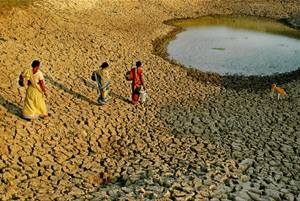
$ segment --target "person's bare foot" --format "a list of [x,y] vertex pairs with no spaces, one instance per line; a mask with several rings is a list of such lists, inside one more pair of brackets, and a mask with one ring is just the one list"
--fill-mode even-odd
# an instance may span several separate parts
[[43,120],[49,119],[53,117],[50,115],[45,115],[43,119],[45,119]]

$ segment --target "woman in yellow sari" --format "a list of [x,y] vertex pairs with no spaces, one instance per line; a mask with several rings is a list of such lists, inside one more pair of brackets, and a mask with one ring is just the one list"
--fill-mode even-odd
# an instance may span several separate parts
[[24,86],[26,89],[26,96],[22,113],[23,118],[32,121],[36,119],[42,114],[44,119],[48,119],[52,117],[49,115],[47,115],[47,111],[44,96],[44,94],[47,99],[48,95],[44,85],[44,79],[43,75],[41,71],[39,71],[40,63],[39,61],[35,60],[32,64],[32,69],[28,69],[24,72],[23,76],[23,80]]

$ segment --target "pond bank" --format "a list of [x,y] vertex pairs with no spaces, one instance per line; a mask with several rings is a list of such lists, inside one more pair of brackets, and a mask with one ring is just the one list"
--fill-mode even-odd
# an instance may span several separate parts
[[[193,18],[214,14],[238,14],[281,19],[300,11],[299,1],[216,1],[162,1],[156,0],[127,2],[115,0],[96,1],[92,0],[57,0],[36,2],[35,7],[24,10],[16,10],[0,18],[0,62],[1,66],[0,115],[0,165],[1,175],[0,196],[1,200],[142,200],[264,200],[268,199],[283,200],[299,199],[299,102],[299,78],[290,76],[285,82],[283,77],[258,81],[264,84],[261,90],[255,78],[232,78],[222,85],[218,75],[211,76],[170,63],[153,53],[153,42],[173,31],[173,27],[163,24],[166,20]],[[17,77],[21,71],[29,67],[33,59],[41,59],[41,69],[46,76],[47,86],[50,98],[45,101],[53,118],[47,121],[40,120],[30,123],[20,118],[25,90],[17,85]],[[141,60],[149,95],[147,102],[134,107],[130,102],[130,83],[125,81],[123,74],[133,66],[137,60]],[[113,85],[109,107],[103,108],[96,105],[97,87],[90,79],[90,75],[104,60],[110,64]],[[289,99],[281,101],[270,100],[267,82],[274,82],[286,89]],[[211,78],[202,83],[202,75]],[[247,91],[247,82],[251,90]]]

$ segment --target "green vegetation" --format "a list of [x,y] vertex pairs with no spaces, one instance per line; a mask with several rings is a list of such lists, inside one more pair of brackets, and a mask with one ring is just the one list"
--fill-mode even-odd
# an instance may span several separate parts
[[13,167],[14,170],[18,172],[20,172],[22,169],[18,167]]
[[74,135],[74,132],[73,131],[70,131],[66,134]]
[[124,187],[127,181],[126,179],[122,178],[120,178],[117,182],[120,187]]
[[83,185],[79,183],[78,183],[74,185],[77,187],[81,187]]
[[141,177],[142,180],[146,179],[144,180],[150,179],[150,177],[145,175]]
[[225,50],[225,48],[211,48],[215,50],[220,50],[221,51]]
[[36,1],[37,0],[0,0],[0,13],[4,13],[6,11],[10,10],[15,7],[24,8],[32,4],[32,3]]

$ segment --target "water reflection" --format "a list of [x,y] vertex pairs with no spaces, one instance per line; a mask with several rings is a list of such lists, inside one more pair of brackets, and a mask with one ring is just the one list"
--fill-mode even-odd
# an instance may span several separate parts
[[300,32],[273,21],[260,20],[255,18],[229,18],[225,19],[207,18],[196,21],[182,21],[175,24],[185,28],[186,30],[178,34],[176,40],[170,42],[167,50],[170,59],[174,59],[187,67],[191,66],[199,69],[205,71],[217,72],[223,75],[227,73],[232,74],[236,73],[246,75],[270,75],[276,73],[287,72],[298,69],[300,65],[299,61],[300,57]]

